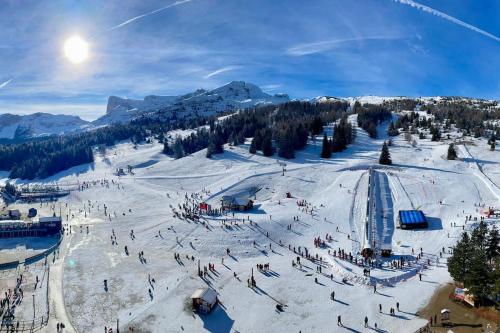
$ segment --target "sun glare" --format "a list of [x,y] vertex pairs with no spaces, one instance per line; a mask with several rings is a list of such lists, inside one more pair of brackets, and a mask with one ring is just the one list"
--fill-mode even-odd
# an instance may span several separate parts
[[83,39],[76,35],[67,39],[64,43],[64,53],[67,58],[73,63],[81,63],[85,61],[88,57],[89,49],[88,43]]

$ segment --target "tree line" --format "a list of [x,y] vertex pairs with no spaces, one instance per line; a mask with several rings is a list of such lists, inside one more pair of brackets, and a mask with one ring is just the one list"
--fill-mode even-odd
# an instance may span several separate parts
[[377,138],[377,126],[383,122],[391,119],[392,113],[388,108],[383,105],[379,105],[367,104],[361,105],[357,100],[353,107],[353,112],[357,114],[357,118],[358,126],[365,130],[371,138]]
[[223,152],[223,145],[227,143],[235,146],[244,143],[246,137],[253,137],[249,150],[250,154],[261,150],[264,156],[272,156],[277,152],[278,156],[288,159],[294,158],[296,151],[304,148],[310,135],[314,136],[322,132],[324,124],[335,121],[345,115],[348,107],[348,103],[339,101],[327,103],[318,103],[299,101],[292,101],[277,106],[271,105],[253,108],[235,113],[220,121],[212,121],[209,126],[201,129],[185,138],[177,137],[174,141],[164,143],[164,153],[179,158],[197,151],[207,148],[207,157]]
[[347,148],[347,145],[352,143],[355,138],[355,132],[351,124],[348,120],[345,114],[333,127],[333,133],[331,138],[328,138],[327,134],[324,133],[322,146],[321,157],[324,158],[330,158],[333,153],[342,151]]

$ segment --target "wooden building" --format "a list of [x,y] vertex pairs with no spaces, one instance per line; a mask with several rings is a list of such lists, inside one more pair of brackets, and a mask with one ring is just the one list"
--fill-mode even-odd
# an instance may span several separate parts
[[228,196],[223,196],[222,199],[222,208],[226,210],[232,210],[245,211],[249,210],[253,208],[253,202],[251,199],[247,198]]
[[209,288],[200,288],[193,293],[191,297],[193,308],[196,311],[203,313],[209,313],[215,307],[218,302],[217,294],[213,289]]

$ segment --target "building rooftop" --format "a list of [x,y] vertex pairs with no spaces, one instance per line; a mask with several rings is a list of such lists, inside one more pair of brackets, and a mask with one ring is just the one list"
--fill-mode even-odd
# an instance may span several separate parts
[[217,296],[216,292],[213,289],[209,288],[202,288],[198,289],[192,294],[191,299],[202,299],[208,303],[212,304],[216,302]]
[[423,223],[427,222],[426,218],[423,212],[419,210],[400,210],[399,213],[400,222],[406,224],[412,224]]

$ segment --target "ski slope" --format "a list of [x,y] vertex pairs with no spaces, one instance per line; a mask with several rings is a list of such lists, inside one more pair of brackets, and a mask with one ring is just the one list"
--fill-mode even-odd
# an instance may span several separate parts
[[[44,332],[53,332],[57,322],[65,322],[68,332],[102,332],[105,326],[114,328],[119,320],[120,331],[151,332],[367,332],[363,320],[366,315],[373,330],[375,322],[380,332],[413,332],[426,323],[417,314],[441,284],[452,281],[446,269],[446,256],[438,260],[440,250],[454,244],[462,231],[466,215],[479,216],[482,205],[499,207],[500,203],[495,188],[483,179],[462,149],[458,152],[462,160],[450,161],[445,159],[448,144],[421,139],[415,148],[398,136],[390,150],[394,166],[378,167],[379,152],[385,135],[381,127],[380,139],[374,140],[358,129],[356,142],[345,151],[334,155],[329,161],[319,158],[321,144],[312,142],[292,160],[286,161],[286,171],[283,176],[281,160],[248,153],[249,141],[238,147],[226,146],[223,154],[206,159],[204,150],[176,161],[163,155],[159,144],[133,146],[125,142],[97,157],[94,165],[74,168],[45,181],[86,182],[90,186],[63,199],[60,210],[73,231],[66,234],[51,275],[49,290],[52,317]],[[366,205],[369,166],[375,166],[377,207],[375,217],[377,244],[391,244],[394,259],[403,256],[413,260],[412,249],[417,253],[422,248],[424,253],[423,260],[401,270],[392,269],[387,261],[381,268],[372,268],[370,277],[363,275],[363,267],[332,255],[333,250],[342,249],[355,255],[359,251]],[[240,195],[254,192],[254,210],[219,216],[203,216],[199,221],[177,218],[174,213],[184,204],[191,207],[202,201],[217,207],[223,194]],[[209,315],[195,315],[189,309],[189,297],[197,288],[208,285],[216,291],[222,305]],[[394,228],[394,217],[398,209],[423,209],[431,224],[427,230],[406,231]],[[302,266],[292,267],[299,248],[322,260],[302,260]],[[204,279],[197,277],[198,259],[202,267],[214,262],[216,270]],[[473,139],[476,144],[473,151],[474,159],[481,160],[486,151],[485,140]],[[115,170],[128,165],[137,166],[132,174],[121,177],[114,175]],[[498,154],[487,153],[491,165],[484,172],[493,172],[500,161]],[[324,247],[314,247],[313,238],[325,239],[326,233],[333,237]],[[400,312],[390,317],[387,310],[400,302]],[[253,272],[258,288],[248,288],[247,281]],[[270,271],[257,271],[256,264],[270,263]],[[43,205],[41,212],[49,213],[60,209]],[[336,315],[341,315],[345,327],[336,327]],[[276,304],[284,305],[283,313],[276,310]],[[16,208],[26,210],[30,205],[20,204]],[[332,290],[336,293],[335,302],[329,298]],[[104,291],[103,280],[108,282],[108,291]],[[143,251],[145,262],[140,260],[138,254]],[[174,260],[174,253],[180,253],[180,260]],[[373,284],[377,284],[377,293],[373,293]],[[383,313],[379,313],[378,304],[382,304]],[[285,198],[288,191],[293,198]]]

